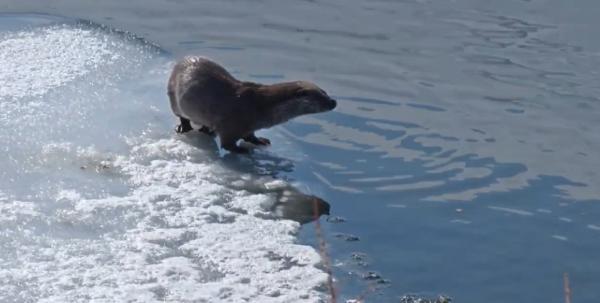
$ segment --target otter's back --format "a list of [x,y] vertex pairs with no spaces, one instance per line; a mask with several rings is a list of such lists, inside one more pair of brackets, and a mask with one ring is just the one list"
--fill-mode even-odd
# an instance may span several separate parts
[[168,92],[173,112],[178,116],[185,118],[202,125],[213,126],[216,122],[215,120],[226,116],[233,108],[236,97],[235,93],[239,82],[221,66],[214,62],[206,58],[200,57],[186,57],[175,65],[168,84]]

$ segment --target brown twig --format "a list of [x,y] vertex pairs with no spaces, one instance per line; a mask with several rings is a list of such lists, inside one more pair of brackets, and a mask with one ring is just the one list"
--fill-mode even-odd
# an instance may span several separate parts
[[377,290],[375,285],[371,282],[372,283],[368,283],[368,286],[366,290],[364,291],[357,297],[356,302],[359,303],[364,303],[365,301],[366,296],[376,291]]
[[336,293],[333,281],[333,277],[330,260],[326,250],[326,243],[322,235],[321,227],[319,218],[320,214],[318,210],[318,202],[315,198],[313,201],[313,207],[315,222],[315,226],[316,236],[319,242],[319,250],[325,269],[327,276],[328,274],[327,285],[329,290],[330,296],[330,303],[336,303],[337,301]]
[[568,273],[565,272],[563,275],[563,286],[565,299],[565,303],[571,303],[571,290],[569,281],[569,277]]

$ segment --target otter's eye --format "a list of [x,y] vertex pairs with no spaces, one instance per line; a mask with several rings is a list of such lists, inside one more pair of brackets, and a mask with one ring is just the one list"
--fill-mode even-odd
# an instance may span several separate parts
[[308,92],[305,90],[301,90],[297,92],[296,95],[298,97],[304,97],[308,96]]

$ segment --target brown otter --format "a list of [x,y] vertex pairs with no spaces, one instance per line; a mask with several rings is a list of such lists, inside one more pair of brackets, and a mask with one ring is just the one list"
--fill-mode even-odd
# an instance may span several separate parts
[[201,126],[200,131],[212,135],[216,134],[220,137],[221,147],[231,152],[244,153],[249,151],[245,148],[238,146],[237,141],[241,139],[256,145],[269,145],[270,141],[265,138],[256,137],[254,131],[274,126],[301,115],[328,111],[334,109],[338,103],[315,84],[304,81],[287,82],[269,85],[240,81],[235,78],[220,65],[206,58],[200,57],[186,57],[175,65],[168,83],[168,93],[172,110],[180,119],[181,124],[177,128],[178,134],[193,130],[191,122]]

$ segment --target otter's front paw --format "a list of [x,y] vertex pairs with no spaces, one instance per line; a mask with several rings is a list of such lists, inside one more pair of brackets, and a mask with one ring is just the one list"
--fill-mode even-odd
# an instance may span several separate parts
[[262,145],[271,145],[271,143],[269,139],[262,137],[257,137],[258,141],[253,144]]
[[255,145],[260,145],[264,146],[272,144],[271,143],[269,139],[262,137],[256,137],[255,135],[251,135],[244,138],[243,137],[244,141],[246,141]]

